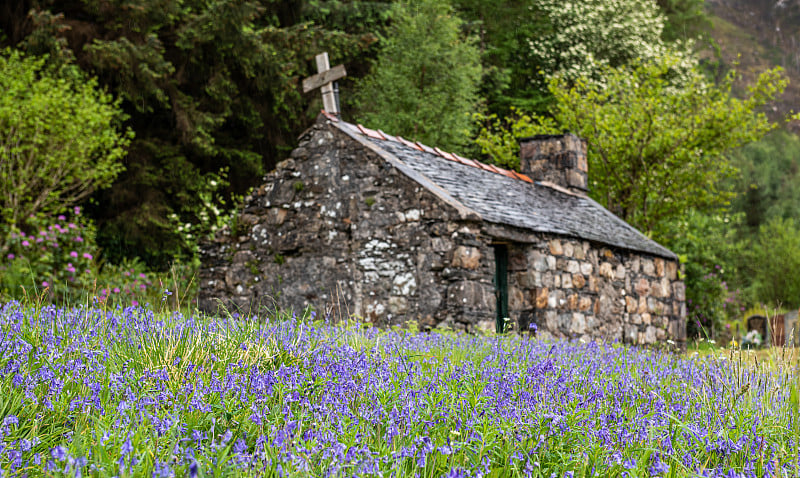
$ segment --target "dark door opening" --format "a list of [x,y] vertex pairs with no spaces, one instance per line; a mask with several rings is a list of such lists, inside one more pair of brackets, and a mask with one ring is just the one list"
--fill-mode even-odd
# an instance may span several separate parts
[[496,329],[497,333],[504,333],[506,326],[506,321],[509,317],[508,296],[508,247],[504,244],[493,245],[496,268],[493,282],[495,287],[496,305]]

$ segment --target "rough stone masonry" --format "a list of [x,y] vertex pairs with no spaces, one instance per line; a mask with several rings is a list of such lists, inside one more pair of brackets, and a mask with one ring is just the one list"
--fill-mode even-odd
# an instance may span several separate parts
[[508,171],[322,115],[289,157],[265,177],[264,184],[250,195],[234,229],[226,229],[202,249],[200,307],[214,312],[220,304],[253,313],[262,308],[324,309],[333,306],[337,313],[356,315],[378,325],[401,324],[414,319],[424,327],[449,327],[466,331],[495,329],[501,311],[516,330],[527,330],[530,323],[538,325],[538,336],[608,340],[640,344],[685,340],[685,297],[676,256],[629,226],[586,196],[586,143],[571,135],[536,137],[522,142],[521,174]]

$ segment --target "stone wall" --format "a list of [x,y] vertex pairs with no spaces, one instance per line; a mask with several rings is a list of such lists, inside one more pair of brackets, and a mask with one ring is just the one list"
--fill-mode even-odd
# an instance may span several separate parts
[[[477,241],[452,208],[383,160],[338,130],[318,124],[307,132],[290,157],[265,177],[264,185],[249,197],[236,232],[227,230],[202,248],[203,266],[200,272],[200,307],[205,310],[216,311],[220,298],[226,307],[252,312],[260,308],[291,308],[299,311],[310,305],[319,310],[332,306],[336,313],[361,316],[377,324],[399,324],[413,318],[428,326],[446,324],[465,330],[470,321],[494,307],[489,265],[482,264],[481,290],[462,290],[465,277],[476,275],[473,265],[481,261],[479,257],[461,257],[460,252]],[[479,293],[483,299],[478,308],[470,298]],[[469,304],[454,303],[466,294],[470,297]],[[449,267],[455,253],[456,263],[465,267]]]
[[628,343],[651,344],[669,339],[682,343],[685,338],[685,300],[684,285],[678,276],[678,264],[673,261],[611,248],[586,241],[540,236],[527,243],[515,243],[511,245],[509,255],[509,305],[511,318],[525,330],[531,322],[537,325],[541,336],[590,339],[601,338]]
[[353,314],[380,325],[399,324],[415,319],[424,327],[445,327],[463,330],[494,330],[496,311],[494,284],[495,264],[493,243],[506,243],[509,253],[509,318],[524,331],[531,322],[537,323],[541,336],[577,338],[601,338],[634,343],[651,343],[669,338],[679,341],[685,336],[683,290],[675,262],[614,249],[597,244],[465,219],[452,207],[338,129],[318,123],[306,133],[291,157],[266,176],[264,184],[249,197],[235,231],[227,230],[202,248],[203,266],[200,272],[200,307],[205,310],[216,311],[220,300],[227,307],[258,314],[260,307],[329,310],[338,315]]

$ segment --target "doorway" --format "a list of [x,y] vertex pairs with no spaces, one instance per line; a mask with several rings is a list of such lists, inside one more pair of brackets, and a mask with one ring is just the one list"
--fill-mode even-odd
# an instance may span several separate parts
[[506,321],[509,317],[508,294],[508,246],[505,244],[493,244],[495,262],[496,266],[493,281],[495,290],[496,302],[496,329],[497,333],[504,333],[506,326]]

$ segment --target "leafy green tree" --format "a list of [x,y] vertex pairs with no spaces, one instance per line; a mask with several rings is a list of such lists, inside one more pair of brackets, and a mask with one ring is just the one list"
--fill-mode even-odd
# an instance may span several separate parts
[[710,28],[710,21],[705,11],[705,0],[656,0],[658,5],[665,16],[666,20],[662,34],[662,38],[668,42],[679,40],[692,40],[702,35],[702,33]]
[[325,49],[336,63],[358,58],[374,44],[374,35],[331,30],[305,20],[306,2],[283,0],[68,0],[22,0],[2,11],[0,23],[7,44],[35,54],[48,52],[52,63],[74,64],[98,78],[99,84],[123,99],[122,105],[129,118],[126,124],[137,133],[126,159],[126,170],[116,179],[113,189],[96,193],[86,210],[98,221],[98,241],[107,257],[116,263],[126,257],[139,256],[152,267],[166,268],[175,257],[191,254],[175,224],[201,224],[201,213],[214,214],[198,196],[229,197],[247,190],[294,145],[295,139],[320,110],[318,95],[302,95],[299,80],[316,72],[313,57]]
[[784,89],[786,82],[779,68],[762,74],[743,99],[734,98],[730,93],[736,75],[732,71],[719,86],[710,86],[699,73],[694,73],[677,86],[673,83],[675,67],[681,58],[666,57],[656,62],[640,63],[632,68],[608,68],[604,70],[602,84],[582,77],[572,81],[562,76],[553,78],[548,85],[555,102],[551,112],[554,120],[536,116],[522,117],[528,127],[522,128],[500,124],[497,129],[484,128],[478,141],[486,152],[502,151],[494,156],[500,163],[512,166],[511,141],[517,137],[564,128],[588,139],[591,196],[635,226],[659,239],[666,239],[664,226],[693,208],[703,210],[726,204],[733,194],[721,188],[723,180],[736,172],[726,155],[730,150],[760,138],[775,126],[758,109]]
[[97,189],[109,186],[123,168],[121,161],[132,136],[131,131],[122,131],[120,124],[124,117],[118,102],[109,94],[98,89],[96,80],[70,77],[45,67],[45,58],[25,57],[21,52],[7,49],[0,53],[0,217],[5,224],[21,226],[29,216],[58,213],[86,198]]
[[731,161],[740,171],[732,181],[732,188],[737,194],[731,205],[732,211],[744,213],[746,219],[745,223],[753,232],[757,231],[759,226],[776,217],[789,218],[800,217],[800,190],[797,186],[800,182],[800,137],[780,128],[761,139],[733,152]]
[[481,76],[480,55],[473,38],[464,38],[461,32],[462,20],[454,14],[448,3],[438,0],[415,0],[409,3],[398,4],[393,14],[394,21],[382,42],[383,46],[371,73],[364,78],[357,93],[358,119],[366,124],[381,128],[389,132],[445,148],[457,149],[468,142],[471,124],[470,114],[478,104],[478,86]]
[[800,226],[792,219],[784,219],[776,217],[759,226],[759,233],[749,250],[745,271],[752,280],[751,288],[754,297],[759,301],[771,306],[779,304],[785,307],[795,307],[800,306],[800,241]]
[[466,28],[478,38],[485,72],[480,93],[486,99],[488,112],[505,116],[513,106],[526,111],[545,112],[552,99],[548,93],[546,82],[551,76],[568,71],[582,72],[595,71],[603,65],[620,66],[635,58],[653,59],[664,53],[683,49],[683,45],[676,45],[674,40],[680,40],[687,45],[698,36],[705,22],[702,0],[634,0],[565,2],[553,0],[454,0],[457,11],[466,21]]

